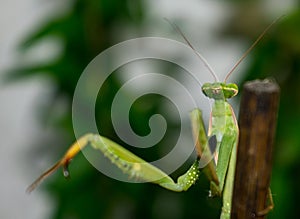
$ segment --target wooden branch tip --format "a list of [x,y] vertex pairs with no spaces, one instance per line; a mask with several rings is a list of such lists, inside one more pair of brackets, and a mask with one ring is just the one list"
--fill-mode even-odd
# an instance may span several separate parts
[[263,212],[268,206],[268,194],[271,176],[272,164],[272,150],[274,141],[280,90],[275,81],[267,80],[256,80],[245,83],[243,88],[240,108],[239,123],[239,141],[237,153],[237,157],[233,197],[231,219],[245,219],[260,218],[264,218],[266,215],[259,215],[259,212]]

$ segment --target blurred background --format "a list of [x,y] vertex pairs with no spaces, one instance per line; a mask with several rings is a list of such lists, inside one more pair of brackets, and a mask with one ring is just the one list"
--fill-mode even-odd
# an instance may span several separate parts
[[[135,0],[79,0],[57,1],[29,0],[20,1],[12,0],[5,0],[0,3],[0,49],[0,127],[1,145],[0,218],[51,219],[103,218],[218,218],[220,211],[220,200],[207,198],[208,192],[208,183],[203,176],[198,184],[185,193],[173,193],[151,184],[129,184],[111,179],[100,173],[90,165],[82,155],[77,156],[70,169],[73,178],[67,182],[60,172],[54,175],[30,195],[25,193],[26,187],[43,171],[55,162],[74,140],[71,115],[73,94],[77,81],[86,65],[100,52],[119,42],[137,37],[150,36],[166,37],[183,41],[163,18],[167,18],[176,23],[214,68],[221,80],[235,62],[269,23],[285,13],[286,17],[276,24],[239,67],[230,79],[241,87],[246,80],[270,77],[275,78],[281,88],[281,102],[279,112],[271,187],[274,198],[275,208],[267,218],[298,218],[297,204],[299,195],[300,143],[299,133],[300,115],[300,93],[297,89],[300,78],[300,18],[299,1],[294,0],[282,1],[277,0],[247,1],[229,0],[219,1],[203,0],[177,1],[165,0],[159,1]],[[122,80],[113,74],[106,82],[96,106],[97,121],[104,121],[105,127],[101,127],[101,133],[126,146],[114,132],[109,116],[111,103],[116,92],[122,85]],[[149,132],[147,124],[149,116],[162,111],[163,97],[155,95],[150,95],[136,102],[132,107],[130,121],[135,132],[143,136]],[[172,142],[178,132],[179,124],[168,117],[168,134],[154,149],[146,152],[130,149],[148,161],[160,157],[156,147],[165,147],[165,142]],[[171,175],[175,178],[186,170],[188,163]],[[161,67],[167,74],[174,71],[174,66],[166,65]]]

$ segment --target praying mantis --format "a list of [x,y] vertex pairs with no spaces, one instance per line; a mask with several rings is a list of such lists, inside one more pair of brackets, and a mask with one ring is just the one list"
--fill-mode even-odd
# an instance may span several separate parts
[[[142,181],[151,182],[171,191],[180,192],[188,190],[197,180],[202,171],[210,181],[210,197],[218,196],[222,198],[223,204],[220,219],[229,219],[230,215],[232,198],[234,177],[239,130],[235,114],[231,106],[227,100],[237,95],[238,91],[238,85],[231,83],[227,83],[227,80],[233,72],[277,20],[267,27],[250,47],[237,62],[229,72],[225,78],[224,82],[218,82],[216,75],[205,59],[198,53],[176,25],[172,24],[192,50],[204,64],[215,79],[214,83],[206,83],[202,85],[202,91],[205,96],[214,100],[210,118],[208,132],[206,133],[202,117],[202,112],[198,109],[192,110],[190,117],[197,155],[197,158],[185,174],[179,177],[177,183],[168,175],[158,168],[142,159],[113,141],[103,136],[96,134],[87,134],[78,139],[67,151],[63,157],[56,163],[39,177],[27,188],[27,192],[32,192],[42,181],[53,173],[62,166],[64,176],[68,178],[69,174],[68,167],[71,160],[86,146],[91,145],[94,149],[99,150],[114,164],[130,177]],[[204,162],[206,167],[200,169]]]

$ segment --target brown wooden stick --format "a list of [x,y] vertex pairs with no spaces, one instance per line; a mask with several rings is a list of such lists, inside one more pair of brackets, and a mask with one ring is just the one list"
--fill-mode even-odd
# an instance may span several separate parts
[[265,218],[269,206],[268,195],[271,175],[272,163],[272,150],[274,139],[276,125],[276,121],[279,102],[279,88],[277,84],[269,80],[255,80],[245,84],[242,96],[239,119],[239,130],[240,128],[235,178],[234,187],[231,219],[242,219]]

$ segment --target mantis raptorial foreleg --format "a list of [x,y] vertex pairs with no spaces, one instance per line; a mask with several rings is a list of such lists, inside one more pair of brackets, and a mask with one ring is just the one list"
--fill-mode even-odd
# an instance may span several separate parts
[[231,206],[232,200],[233,189],[234,181],[234,177],[236,162],[237,145],[236,143],[233,147],[231,152],[229,165],[226,180],[223,195],[223,205],[221,213],[221,219],[230,219]]

